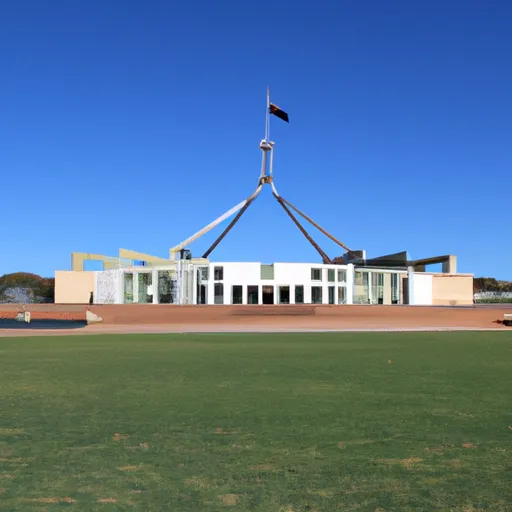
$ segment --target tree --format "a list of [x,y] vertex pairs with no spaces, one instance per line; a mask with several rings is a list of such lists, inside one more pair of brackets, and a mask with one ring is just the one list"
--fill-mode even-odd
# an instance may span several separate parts
[[55,285],[54,278],[44,278],[33,273],[17,272],[18,273],[6,274],[0,277],[0,302],[17,303],[54,302],[54,287]]

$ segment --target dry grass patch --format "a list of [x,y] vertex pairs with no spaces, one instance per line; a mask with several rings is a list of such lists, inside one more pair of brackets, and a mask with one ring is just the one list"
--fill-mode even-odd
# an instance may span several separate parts
[[334,492],[332,490],[326,489],[321,489],[317,490],[311,490],[310,489],[309,494],[324,497],[329,497],[333,496]]
[[438,455],[444,455],[444,453],[448,450],[455,448],[455,445],[451,444],[442,444],[444,445],[440,445],[432,447],[428,447],[423,450],[427,453],[432,453]]
[[20,435],[25,433],[25,429],[21,429],[19,428],[15,429],[9,428],[0,428],[0,436],[9,436]]
[[124,466],[117,468],[122,471],[133,472],[140,468],[139,467],[135,465],[128,465]]
[[66,503],[70,504],[76,502],[76,500],[70,497],[44,497],[40,498],[36,498],[28,499],[27,501],[39,503],[54,504],[62,503]]
[[235,494],[224,494],[219,497],[219,498],[221,502],[224,506],[234,506],[238,504],[240,500],[239,496]]
[[96,501],[99,503],[117,503],[117,499],[113,498],[101,498]]
[[443,461],[443,464],[453,468],[458,469],[462,468],[463,465],[460,459],[449,459],[451,460],[447,460]]
[[235,435],[239,433],[239,431],[237,430],[232,429],[230,430],[223,430],[225,429],[218,427],[220,428],[216,428],[215,433],[215,434],[220,435]]
[[26,461],[27,462],[35,460],[35,457],[29,457],[25,458],[15,457],[14,458],[10,457],[0,457],[0,462],[4,462],[11,463],[26,465]]
[[119,441],[124,440],[129,438],[129,436],[124,434],[117,433],[116,432],[112,438],[115,441]]
[[186,479],[183,483],[187,486],[206,489],[210,489],[214,487],[214,484],[210,479],[202,477],[191,477],[193,478]]
[[400,465],[407,469],[411,469],[423,461],[424,460],[418,457],[409,457],[411,458],[403,459],[380,459],[380,462],[385,464],[388,465]]

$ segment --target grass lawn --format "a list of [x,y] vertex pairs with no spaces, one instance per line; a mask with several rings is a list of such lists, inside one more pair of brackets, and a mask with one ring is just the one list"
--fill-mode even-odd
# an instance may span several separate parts
[[6,511],[249,511],[253,512],[394,511],[512,511],[512,379],[512,332],[475,333],[346,333],[342,334],[118,335],[0,339],[0,511]]

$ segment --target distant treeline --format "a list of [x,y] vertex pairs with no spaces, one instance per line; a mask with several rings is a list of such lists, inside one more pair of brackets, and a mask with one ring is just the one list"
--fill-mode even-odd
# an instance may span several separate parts
[[476,303],[512,303],[512,282],[509,281],[497,280],[493,278],[486,277],[474,278],[474,298]]
[[18,273],[6,274],[0,277],[0,303],[54,303],[54,298],[55,281],[54,278],[45,278],[32,273],[16,272]]
[[502,293],[507,292],[512,292],[512,282],[510,281],[496,280],[498,279],[487,277],[474,278],[473,286],[475,293],[480,292],[498,292]]

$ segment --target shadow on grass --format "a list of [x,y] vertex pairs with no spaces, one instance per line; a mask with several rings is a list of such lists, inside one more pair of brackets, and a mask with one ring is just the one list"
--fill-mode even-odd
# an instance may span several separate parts
[[49,329],[53,330],[58,329],[69,329],[82,328],[87,326],[87,322],[84,319],[83,321],[71,320],[38,319],[33,320],[29,323],[25,322],[21,322],[14,319],[0,319],[0,329],[34,330]]

